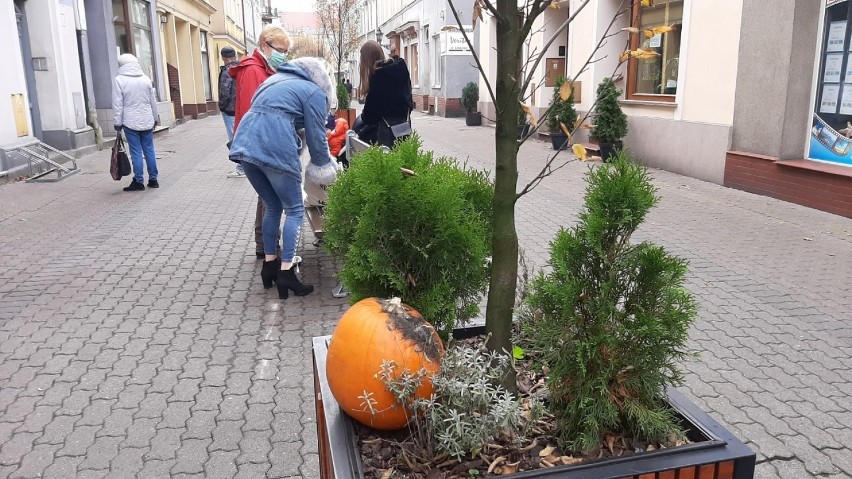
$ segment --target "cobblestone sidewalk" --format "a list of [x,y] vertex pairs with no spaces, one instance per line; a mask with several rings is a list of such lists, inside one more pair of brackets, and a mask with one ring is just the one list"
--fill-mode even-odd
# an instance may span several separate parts
[[[133,194],[120,191],[127,181],[113,182],[108,176],[108,150],[81,159],[82,173],[55,184],[9,184],[0,191],[0,477],[211,477],[318,477],[310,353],[310,337],[330,333],[347,302],[330,297],[334,268],[327,255],[307,242],[302,248],[304,280],[317,286],[315,294],[281,301],[260,286],[252,236],[255,194],[245,179],[229,179],[222,121],[216,117],[190,122],[157,139],[162,188]],[[686,393],[758,451],[758,478],[852,478],[852,220],[655,170],[662,201],[636,239],[654,241],[691,260],[690,285],[700,298],[701,316],[690,336],[701,357],[689,363]],[[527,258],[536,267],[544,266],[549,240],[560,226],[570,226],[582,201],[584,164],[571,164],[519,202],[518,227]],[[493,170],[492,129],[464,127],[463,121],[415,115],[414,124],[428,148]],[[522,148],[521,182],[529,180],[549,150],[544,143],[532,142]]]

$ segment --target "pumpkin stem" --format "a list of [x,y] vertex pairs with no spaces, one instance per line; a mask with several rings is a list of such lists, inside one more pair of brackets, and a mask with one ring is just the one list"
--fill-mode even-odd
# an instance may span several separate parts
[[408,312],[401,302],[401,298],[397,297],[393,297],[393,298],[383,301],[382,310],[383,312],[395,315],[404,316],[408,316]]

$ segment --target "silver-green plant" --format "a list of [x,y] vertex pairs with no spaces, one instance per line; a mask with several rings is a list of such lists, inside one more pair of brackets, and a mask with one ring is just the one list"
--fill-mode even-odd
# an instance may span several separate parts
[[[442,362],[441,369],[432,379],[434,390],[430,398],[411,400],[412,420],[409,425],[413,440],[418,447],[432,456],[446,454],[457,459],[478,455],[485,445],[502,436],[520,441],[543,413],[543,407],[535,400],[520,401],[500,385],[501,380],[509,369],[513,367],[507,355],[489,351],[483,346],[476,348],[459,346],[449,349]],[[402,404],[408,404],[413,392],[421,383],[426,374],[393,375],[389,369],[387,374],[379,373],[379,377]]]

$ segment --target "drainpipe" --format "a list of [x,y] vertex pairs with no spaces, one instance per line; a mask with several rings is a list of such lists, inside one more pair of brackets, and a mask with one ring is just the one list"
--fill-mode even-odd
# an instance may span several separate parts
[[87,28],[84,22],[84,13],[80,11],[82,0],[76,0],[74,11],[75,25],[77,36],[77,44],[79,64],[83,90],[84,107],[86,111],[87,124],[92,127],[95,137],[95,142],[100,150],[103,145],[103,133],[98,121],[97,115],[94,105],[94,94],[92,88],[92,77],[88,44]]

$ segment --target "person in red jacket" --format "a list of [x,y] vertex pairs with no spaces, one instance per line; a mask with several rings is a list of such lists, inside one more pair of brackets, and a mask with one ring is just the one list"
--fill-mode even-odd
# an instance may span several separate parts
[[[254,93],[265,80],[274,74],[277,68],[286,61],[286,57],[290,44],[290,38],[286,31],[280,26],[269,25],[262,30],[257,41],[258,47],[250,56],[245,56],[239,63],[228,70],[228,74],[236,80],[236,99],[234,115],[234,135],[236,135],[241,119],[249,110]],[[264,259],[264,253],[262,231],[262,223],[264,212],[262,200],[258,196],[255,223],[256,259]]]

